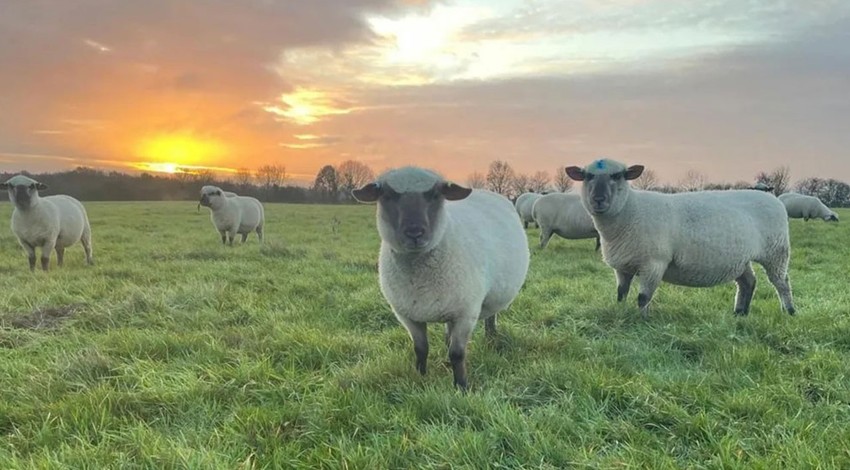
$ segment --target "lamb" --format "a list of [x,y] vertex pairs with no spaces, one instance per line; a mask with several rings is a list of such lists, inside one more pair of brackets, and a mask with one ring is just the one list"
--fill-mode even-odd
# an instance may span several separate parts
[[66,195],[40,196],[38,192],[48,189],[46,185],[23,175],[17,175],[0,185],[0,189],[8,190],[9,199],[14,205],[11,223],[12,230],[28,256],[30,270],[34,272],[36,264],[36,248],[41,248],[41,266],[44,271],[49,269],[50,252],[55,249],[58,267],[63,265],[65,248],[81,240],[84,250],[87,264],[93,265],[91,230],[85,207],[76,199]]
[[496,333],[496,315],[511,304],[524,282],[529,264],[529,254],[526,235],[509,200],[491,191],[469,189],[447,181],[432,171],[415,167],[406,167],[386,172],[375,181],[353,191],[353,197],[362,202],[377,202],[377,228],[382,241],[379,256],[379,277],[381,290],[398,320],[407,330],[413,342],[416,368],[424,376],[429,348],[426,329],[428,322],[446,322],[446,342],[456,387],[463,391],[467,390],[466,347],[478,320],[485,319],[485,335],[491,339]]
[[573,193],[552,193],[539,198],[533,205],[532,211],[534,220],[541,229],[540,238],[540,248],[546,248],[553,233],[567,239],[585,239],[592,238],[596,239],[596,249],[598,250],[600,246],[599,234],[594,226],[592,219],[581,203],[581,195]]
[[790,314],[795,314],[788,272],[790,250],[788,220],[782,203],[775,197],[765,192],[748,190],[706,191],[675,194],[666,194],[632,189],[628,182],[640,176],[644,169],[642,165],[626,166],[621,163],[606,159],[597,161],[583,169],[575,166],[567,167],[566,174],[575,181],[582,181],[582,203],[590,214],[601,237],[603,258],[616,272],[618,302],[626,299],[633,276],[641,277],[638,304],[644,317],[648,316],[648,306],[661,280],[674,284],[695,287],[707,287],[734,280],[737,284],[735,315],[747,315],[757,282],[751,262],[762,264],[785,309]]
[[788,217],[793,218],[803,218],[806,222],[811,218],[820,218],[828,222],[838,222],[838,216],[821,202],[817,197],[805,195],[797,193],[784,193],[778,197],[786,208]]
[[219,232],[223,244],[233,245],[233,241],[237,233],[242,235],[242,243],[246,242],[249,232],[256,231],[261,245],[263,243],[264,209],[261,203],[256,199],[252,197],[234,195],[229,197],[218,186],[204,185],[201,190],[200,205],[210,208],[211,218],[213,224]]
[[525,229],[528,229],[529,223],[534,222],[537,227],[541,226],[533,219],[532,212],[533,203],[544,195],[532,192],[527,192],[518,197],[515,202],[515,207],[520,219],[523,223]]

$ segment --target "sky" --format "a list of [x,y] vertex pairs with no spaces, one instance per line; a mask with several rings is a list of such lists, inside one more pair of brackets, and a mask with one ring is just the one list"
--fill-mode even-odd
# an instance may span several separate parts
[[410,164],[431,167],[460,182],[495,160],[505,160],[521,173],[585,164],[601,156],[648,167],[664,181],[673,183],[695,169],[714,181],[751,181],[758,171],[789,165],[793,179],[815,176],[850,179],[850,1],[837,0],[241,0],[0,0],[0,171],[60,171],[82,165],[109,170],[167,172],[211,169],[223,175],[268,164],[284,165],[293,181],[309,182],[323,165],[354,159],[380,170]]

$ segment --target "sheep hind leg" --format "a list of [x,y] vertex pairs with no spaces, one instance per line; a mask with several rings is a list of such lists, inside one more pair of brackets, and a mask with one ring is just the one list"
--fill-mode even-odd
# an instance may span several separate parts
[[241,243],[245,243],[248,237],[248,233],[246,232],[241,234]]
[[256,228],[256,232],[258,236],[259,242],[261,244],[263,244],[264,239],[263,226],[261,225]]
[[64,254],[65,250],[64,247],[56,246],[55,249],[57,257],[57,265],[58,267],[62,267],[64,263]]
[[[92,246],[91,233],[88,227],[84,232],[81,238],[81,243],[84,249],[86,261],[87,265],[94,265]],[[57,251],[57,258],[59,255]]]
[[496,320],[497,314],[493,314],[493,315],[485,319],[485,336],[489,339],[495,339],[497,332],[497,324]]
[[780,299],[783,309],[790,315],[794,315],[796,311],[794,306],[790,280],[787,271],[787,259],[780,262],[768,264],[763,264],[769,280],[774,287]]
[[750,306],[754,293],[756,285],[756,278],[751,265],[748,263],[744,271],[735,281],[737,285],[737,291],[735,301],[734,315],[744,316],[748,315]]
[[660,284],[667,266],[653,263],[637,273],[640,278],[640,287],[637,301],[643,318],[648,320],[649,312],[649,305],[653,297],[654,293]]
[[545,249],[553,233],[554,232],[550,229],[546,228],[541,228],[540,239],[540,247],[541,249]]

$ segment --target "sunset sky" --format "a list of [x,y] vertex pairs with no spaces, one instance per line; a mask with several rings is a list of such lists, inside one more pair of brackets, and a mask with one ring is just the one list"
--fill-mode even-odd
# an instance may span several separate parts
[[0,170],[55,171],[82,165],[124,171],[173,171],[176,167],[207,168],[224,173],[239,168],[282,163],[295,180],[310,181],[322,165],[356,158],[377,170],[412,163],[428,166],[461,181],[493,160],[507,160],[518,172],[551,171],[564,164],[584,164],[600,155],[648,166],[664,181],[674,182],[694,168],[716,181],[752,180],[755,172],[788,164],[794,179],[815,175],[850,180],[850,2],[844,0],[247,0],[0,0]]

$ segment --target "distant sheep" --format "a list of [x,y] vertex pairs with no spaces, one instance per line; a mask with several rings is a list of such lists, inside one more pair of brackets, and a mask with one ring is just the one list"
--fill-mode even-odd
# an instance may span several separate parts
[[417,370],[425,375],[429,347],[426,329],[427,322],[446,322],[446,339],[456,387],[466,391],[467,379],[465,361],[467,345],[478,319],[485,319],[485,334],[490,338],[496,334],[496,315],[514,300],[525,280],[529,262],[529,254],[526,235],[509,200],[491,191],[468,189],[446,181],[435,172],[415,167],[406,167],[384,173],[374,182],[353,191],[354,198],[362,202],[377,202],[377,227],[382,241],[379,258],[380,287],[400,323],[404,325],[413,341]]
[[23,175],[17,175],[0,185],[0,189],[8,190],[9,199],[14,205],[11,223],[12,230],[21,245],[27,253],[30,269],[35,271],[36,259],[36,248],[41,248],[41,268],[47,272],[49,266],[50,252],[55,249],[58,267],[63,265],[65,248],[81,240],[84,249],[87,264],[93,264],[92,252],[91,229],[84,206],[76,199],[66,195],[40,196],[38,192],[47,189],[46,185]]
[[216,186],[202,186],[199,205],[210,208],[212,222],[220,234],[222,243],[232,245],[237,233],[242,235],[242,242],[246,242],[249,232],[256,231],[260,243],[263,244],[264,208],[256,198],[236,195],[230,196]]
[[533,218],[541,230],[540,235],[540,247],[545,248],[554,233],[566,239],[588,239],[592,238],[596,240],[596,249],[598,250],[600,246],[599,234],[593,224],[593,220],[582,204],[580,195],[573,193],[551,193],[537,199],[534,203],[532,209]]
[[774,191],[774,187],[762,182],[758,182],[753,186],[748,189],[763,191],[764,192],[772,192]]
[[527,193],[524,193],[517,198],[515,202],[515,207],[520,219],[523,223],[525,229],[527,229],[530,223],[534,222],[539,229],[539,225],[534,220],[532,214],[532,208],[536,200],[543,196],[542,194],[531,192]]
[[785,193],[779,196],[779,200],[783,203],[786,209],[788,217],[793,218],[803,218],[806,222],[811,218],[819,218],[829,222],[839,222],[838,216],[820,201],[817,197],[799,194],[800,193]]
[[571,179],[583,182],[581,191],[583,204],[591,215],[601,236],[603,258],[616,271],[618,302],[626,299],[632,279],[636,275],[640,277],[638,304],[644,317],[648,314],[649,303],[662,280],[674,284],[695,287],[707,287],[734,280],[738,287],[734,313],[744,315],[748,313],[756,282],[751,263],[756,262],[763,266],[785,309],[790,315],[795,313],[788,273],[790,250],[788,222],[783,205],[777,198],[763,192],[750,190],[704,191],[674,194],[665,194],[631,189],[628,182],[640,176],[645,167],[638,165],[629,167],[611,160],[599,160],[582,169],[573,165],[565,170]]

